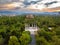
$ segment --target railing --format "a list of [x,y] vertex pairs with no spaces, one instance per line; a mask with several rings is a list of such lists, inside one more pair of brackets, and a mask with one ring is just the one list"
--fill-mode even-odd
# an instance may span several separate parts
[[25,27],[25,31],[37,31],[39,29],[36,27]]

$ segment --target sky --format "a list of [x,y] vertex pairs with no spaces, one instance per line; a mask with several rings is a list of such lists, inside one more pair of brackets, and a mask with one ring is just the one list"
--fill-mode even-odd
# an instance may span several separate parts
[[60,0],[0,0],[0,10],[7,10],[20,9],[34,9],[42,11],[50,11],[48,12],[55,11],[60,11]]

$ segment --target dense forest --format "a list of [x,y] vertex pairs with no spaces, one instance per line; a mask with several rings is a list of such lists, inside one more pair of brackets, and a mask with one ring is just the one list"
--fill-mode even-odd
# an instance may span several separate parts
[[60,16],[35,16],[34,14],[34,18],[30,19],[26,19],[26,16],[24,15],[20,16],[0,16],[0,45],[29,45],[29,43],[30,43],[32,39],[31,40],[30,32],[29,31],[25,31],[25,23],[30,23],[35,22],[39,28],[39,30],[37,31],[35,36],[36,40],[36,45],[60,45]]
[[24,21],[25,17],[24,16],[20,16],[12,17],[2,16],[4,17],[0,17],[0,45],[29,45],[27,44],[31,41],[30,32],[24,31],[25,27],[24,26]]
[[40,29],[37,31],[36,38],[36,45],[60,45],[60,16],[43,16],[39,17],[39,15],[36,19],[37,21],[37,25],[38,25]]

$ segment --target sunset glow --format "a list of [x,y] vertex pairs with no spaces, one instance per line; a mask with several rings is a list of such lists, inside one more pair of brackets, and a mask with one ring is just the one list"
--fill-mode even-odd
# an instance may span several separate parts
[[39,0],[31,0],[27,1],[23,0],[18,0],[20,1],[15,0],[15,2],[12,0],[10,1],[12,2],[8,3],[6,2],[5,4],[1,3],[3,4],[0,4],[0,10],[4,10],[2,9],[9,10],[16,9],[16,8],[20,9],[24,8],[25,9],[36,9],[42,11],[40,12],[45,12],[45,11],[49,12],[60,11],[60,0],[55,1],[57,0],[51,0],[53,1],[49,0],[50,1],[47,0],[37,1]]

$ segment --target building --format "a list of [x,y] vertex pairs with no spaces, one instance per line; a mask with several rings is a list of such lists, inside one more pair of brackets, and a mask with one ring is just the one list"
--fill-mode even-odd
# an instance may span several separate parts
[[27,19],[31,19],[35,17],[31,14],[27,15],[26,16]]
[[[25,23],[25,31],[37,31],[38,29],[38,27],[35,20],[33,21],[31,22],[33,23]],[[34,15],[28,14],[30,15],[26,15],[26,19],[30,19],[28,21],[32,20],[34,17]]]

